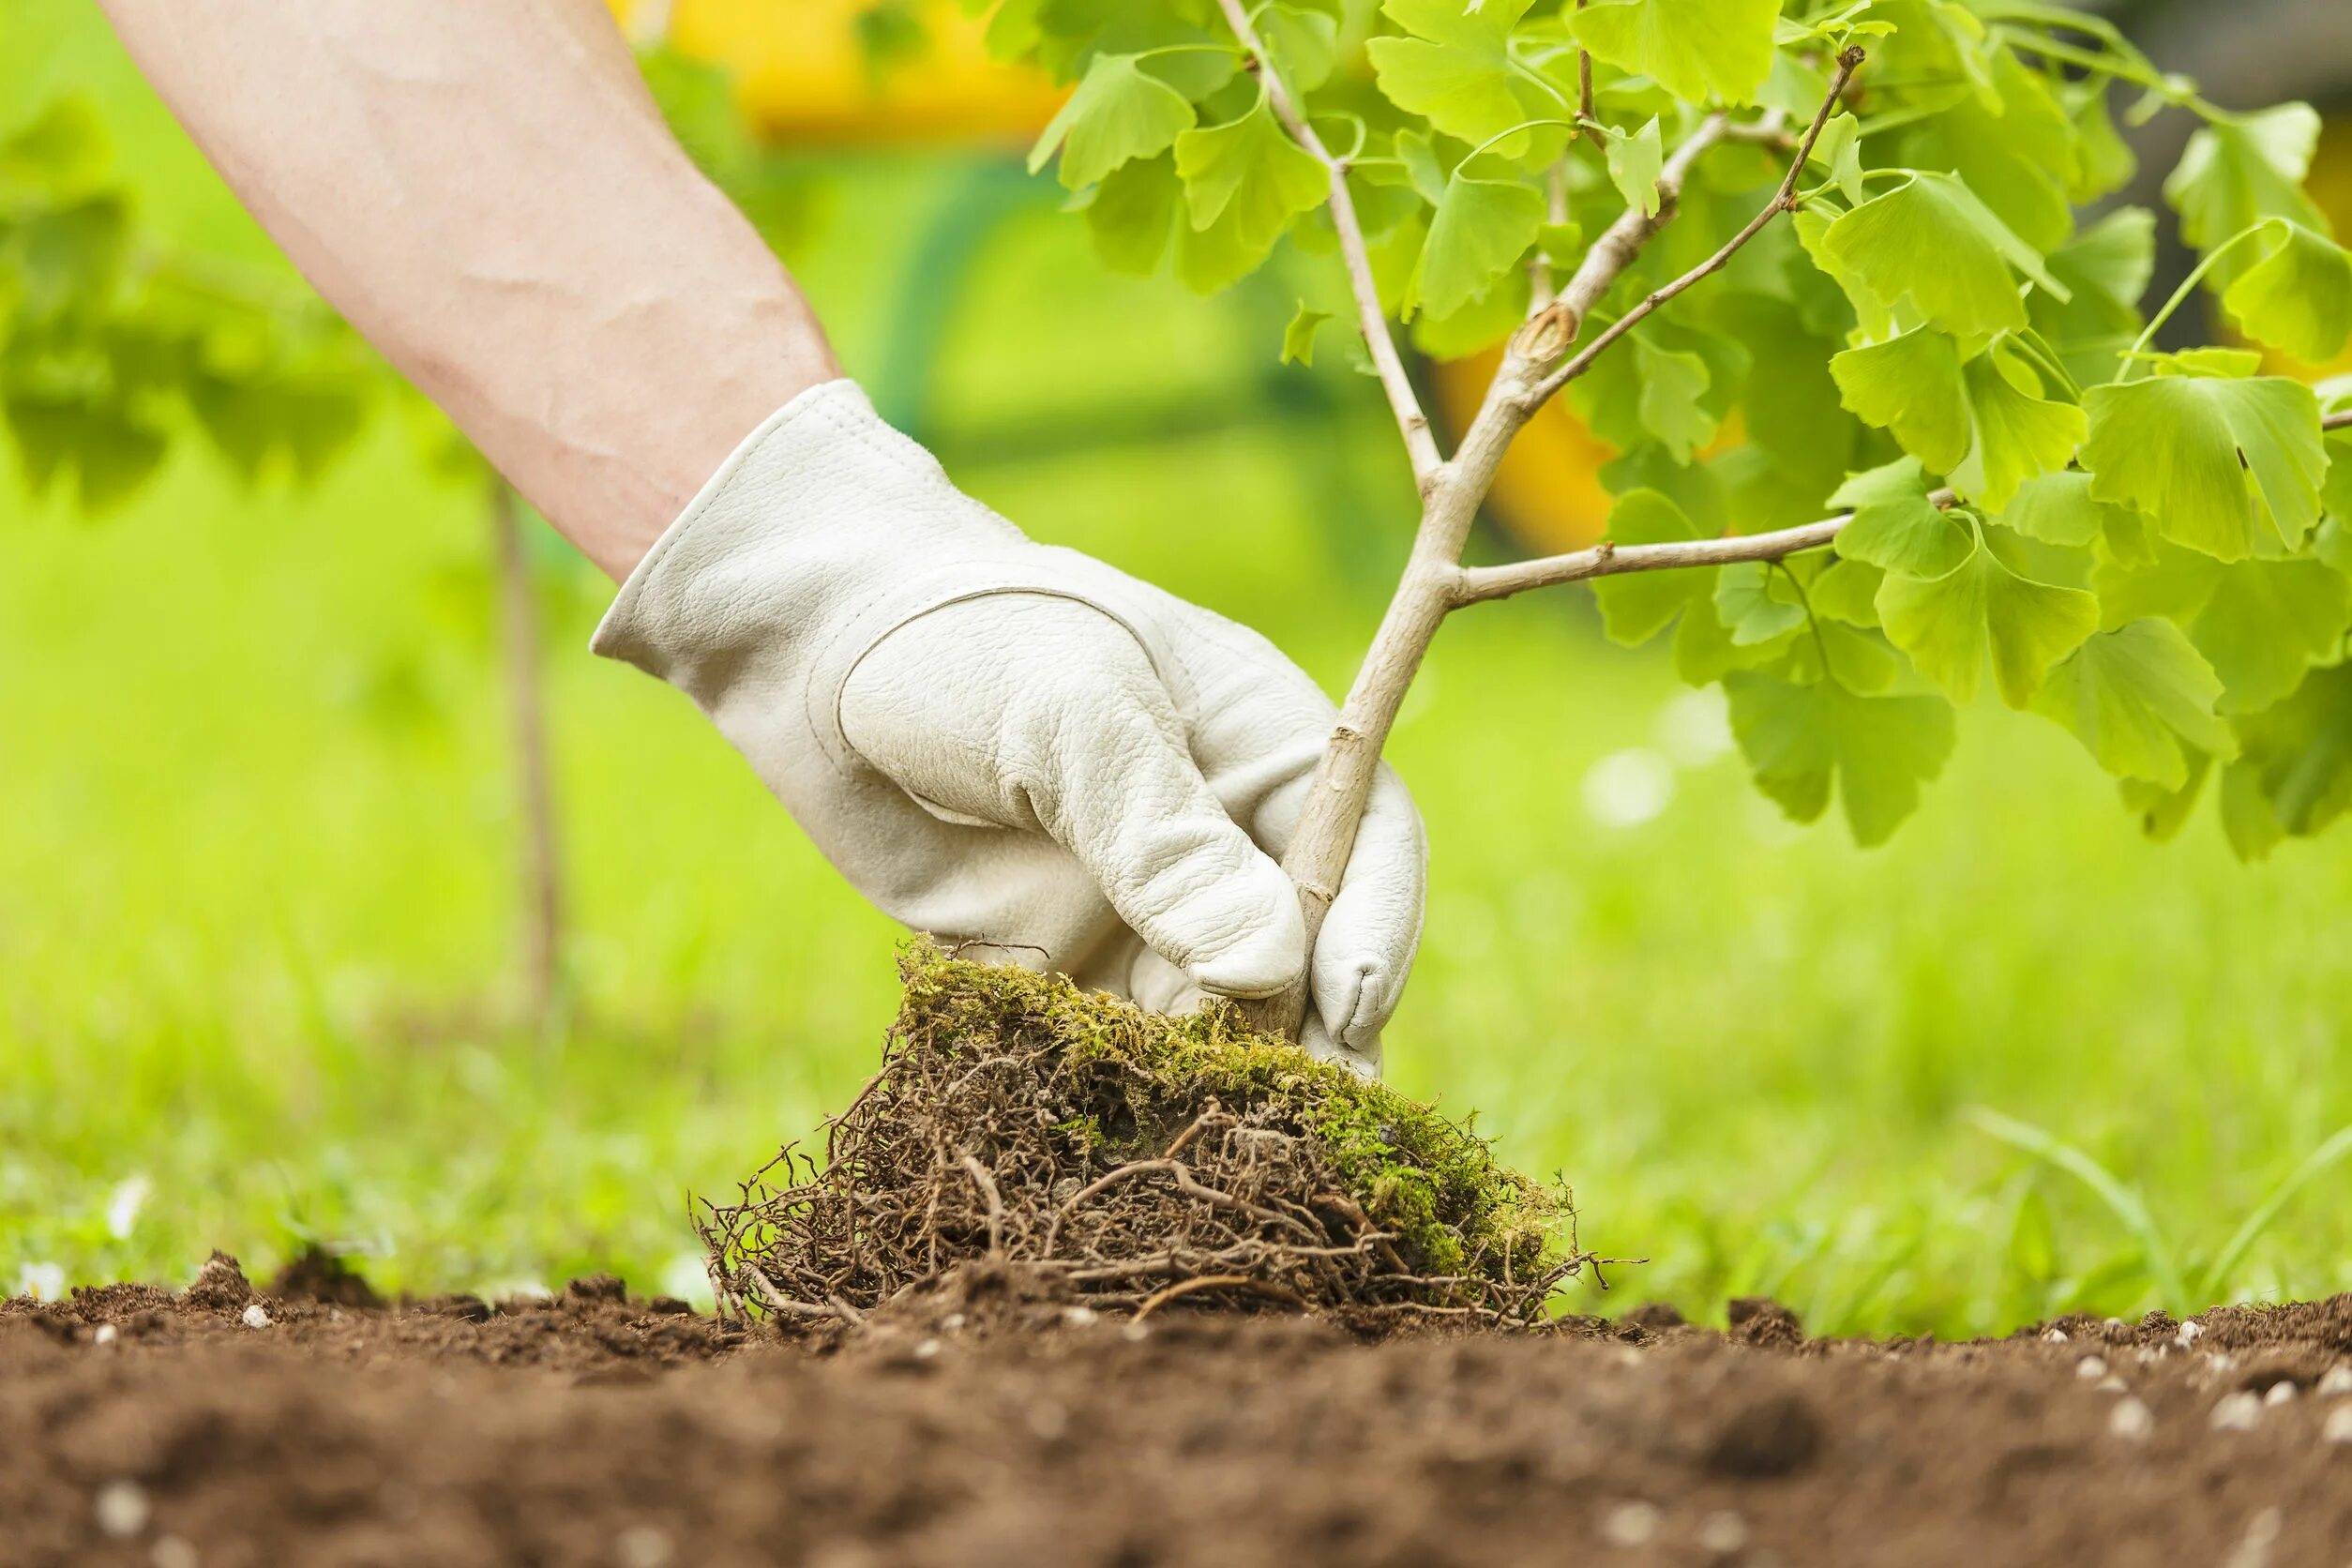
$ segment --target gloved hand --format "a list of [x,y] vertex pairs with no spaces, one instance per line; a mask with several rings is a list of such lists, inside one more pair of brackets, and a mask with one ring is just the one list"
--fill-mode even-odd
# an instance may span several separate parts
[[[1286,988],[1307,960],[1296,894],[1277,865],[1335,716],[1333,705],[1301,671],[1259,635],[1070,550],[1038,545],[953,486],[929,453],[882,422],[852,382],[834,381],[802,393],[744,442],[626,580],[591,645],[679,686],[709,715],[834,864],[875,904],[907,925],[1173,1013],[1206,995],[1265,996]],[[1395,1007],[1420,936],[1425,852],[1419,819],[1401,781],[1384,769],[1312,957],[1308,1048],[1377,1073],[1381,1029]]]

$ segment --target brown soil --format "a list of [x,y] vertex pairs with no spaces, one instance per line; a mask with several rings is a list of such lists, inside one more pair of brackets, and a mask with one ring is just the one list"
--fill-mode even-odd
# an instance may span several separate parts
[[626,1296],[616,1280],[580,1280],[549,1303],[450,1299],[376,1307],[344,1276],[306,1264],[259,1294],[223,1259],[186,1293],[113,1286],[56,1305],[0,1304],[0,1564],[896,1564],[1617,1563],[1840,1565],[2213,1564],[2218,1568],[2344,1568],[2352,1551],[2352,1295],[2299,1307],[2218,1310],[2184,1325],[2071,1319],[1998,1343],[1818,1342],[1771,1303],[1741,1304],[1728,1334],[1685,1327],[1664,1307],[1535,1333],[1426,1333],[1366,1345],[1320,1321],[1208,1312],[1179,1300],[1139,1324],[1048,1300],[1008,1269],[985,1265],[864,1317],[787,1339]]

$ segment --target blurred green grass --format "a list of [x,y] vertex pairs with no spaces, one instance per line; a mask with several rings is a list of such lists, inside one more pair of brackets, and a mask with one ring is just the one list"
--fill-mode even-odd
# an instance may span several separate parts
[[[574,1025],[551,1043],[513,1023],[512,817],[479,497],[430,477],[388,420],[317,491],[243,495],[194,448],[126,513],[92,522],[0,486],[0,1286],[188,1274],[215,1244],[267,1263],[307,1238],[363,1250],[383,1285],[480,1289],[608,1267],[653,1289],[691,1277],[686,1194],[722,1192],[862,1082],[892,1007],[891,927],[846,890],[683,699],[582,649],[607,589],[542,534],[558,777],[574,898]],[[1477,1118],[1511,1160],[1575,1183],[1590,1247],[1649,1259],[1568,1303],[1590,1311],[1662,1296],[1706,1313],[1734,1293],[1778,1293],[1821,1330],[1986,1333],[2072,1305],[2121,1313],[2158,1304],[2138,1243],[2081,1186],[1986,1136],[1964,1113],[1988,1106],[2076,1143],[2141,1193],[2175,1251],[2208,1259],[2279,1179],[2352,1116],[2352,950],[2342,940],[2352,842],[2342,835],[2240,867],[2204,820],[2171,848],[2148,847],[2071,738],[1996,708],[1968,714],[1954,764],[1889,850],[1858,853],[1836,826],[1793,830],[1752,792],[1711,709],[1681,694],[1660,661],[1604,645],[1580,595],[1485,607],[1445,631],[1393,746],[1430,822],[1434,883],[1422,967],[1389,1042],[1394,1081]],[[1379,613],[1379,584],[1405,550],[1407,485],[1370,384],[1326,369],[1312,384],[1335,411],[1265,402],[1268,300],[1214,301],[1101,276],[1076,223],[1032,204],[991,222],[925,367],[924,420],[965,484],[1045,539],[1076,545],[1265,629],[1336,690]],[[967,161],[848,160],[796,268],[859,373],[894,360],[915,235],[984,175]],[[44,0],[23,21],[67,40],[20,56],[98,90],[139,165],[151,219],[218,250],[269,255],[88,23]],[[2352,1289],[2352,1219],[2336,1179],[2301,1194],[2222,1283],[2233,1298],[2308,1296]],[[1232,421],[1113,445],[1054,439],[1147,397],[1237,410]]]

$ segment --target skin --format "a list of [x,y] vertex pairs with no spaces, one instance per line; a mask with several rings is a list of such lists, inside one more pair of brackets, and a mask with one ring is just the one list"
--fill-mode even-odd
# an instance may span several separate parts
[[523,495],[610,576],[623,579],[745,435],[800,390],[843,374],[814,314],[782,266],[735,207],[696,170],[658,116],[625,41],[599,0],[100,0],[124,45],[216,167],[317,290],[446,413]]

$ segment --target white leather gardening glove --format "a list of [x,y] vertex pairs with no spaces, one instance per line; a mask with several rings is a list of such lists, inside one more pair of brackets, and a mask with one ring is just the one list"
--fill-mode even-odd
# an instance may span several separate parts
[[[697,701],[839,870],[880,908],[909,926],[1174,1013],[1210,994],[1253,998],[1285,989],[1307,960],[1296,894],[1277,864],[1334,719],[1334,708],[1301,670],[1259,635],[1074,551],[1039,545],[956,489],[928,452],[882,421],[854,383],[837,380],[803,392],[744,442],[629,577],[591,645],[672,683]],[[1312,958],[1307,1047],[1371,1073],[1419,940],[1426,854],[1418,816],[1400,779],[1384,769]]]

